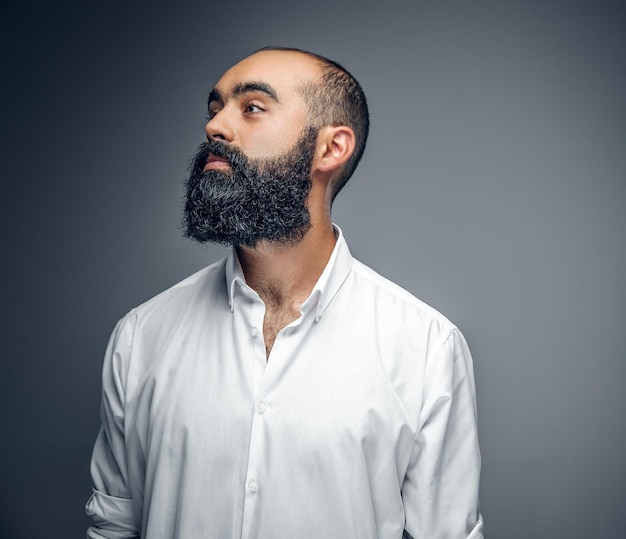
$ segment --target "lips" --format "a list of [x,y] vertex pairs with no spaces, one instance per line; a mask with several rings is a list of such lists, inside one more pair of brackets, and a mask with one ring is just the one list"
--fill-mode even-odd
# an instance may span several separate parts
[[205,165],[203,171],[210,170],[226,168],[231,168],[229,160],[225,158],[217,156],[211,153],[210,153],[208,157]]

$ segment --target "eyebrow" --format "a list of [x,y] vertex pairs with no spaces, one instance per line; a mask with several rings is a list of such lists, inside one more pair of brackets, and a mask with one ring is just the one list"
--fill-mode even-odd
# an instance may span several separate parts
[[[268,83],[253,81],[236,84],[231,93],[232,97],[238,97],[245,94],[257,92],[262,93],[278,103],[279,101],[276,91]],[[209,105],[214,102],[222,104],[224,103],[224,98],[222,93],[217,88],[213,88],[209,95],[208,101]]]

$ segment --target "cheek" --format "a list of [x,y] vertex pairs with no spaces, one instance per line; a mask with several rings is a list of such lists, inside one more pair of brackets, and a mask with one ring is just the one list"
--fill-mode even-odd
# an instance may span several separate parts
[[250,125],[242,139],[243,148],[249,158],[274,157],[283,154],[287,151],[292,149],[299,139],[306,124],[306,109],[299,107],[293,107],[276,116],[263,118],[255,125]]
[[244,150],[249,158],[277,157],[292,149],[300,138],[301,130],[291,125],[290,127],[267,130],[261,135],[256,135],[248,140],[247,149]]

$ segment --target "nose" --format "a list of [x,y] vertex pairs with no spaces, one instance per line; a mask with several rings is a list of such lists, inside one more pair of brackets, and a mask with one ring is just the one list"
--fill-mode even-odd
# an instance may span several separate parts
[[228,142],[232,142],[233,138],[233,133],[228,121],[224,109],[222,109],[213,116],[207,123],[205,127],[206,136],[208,141],[216,140],[220,140]]

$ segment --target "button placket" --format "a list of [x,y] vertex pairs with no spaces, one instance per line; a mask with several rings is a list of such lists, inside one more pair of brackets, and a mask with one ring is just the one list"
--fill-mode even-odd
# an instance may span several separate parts
[[242,538],[247,538],[250,536],[253,522],[256,520],[259,508],[260,498],[260,481],[259,477],[263,478],[264,468],[264,464],[267,458],[266,454],[268,446],[265,429],[265,421],[262,415],[267,409],[266,403],[262,400],[255,400],[252,412],[252,422],[251,427],[248,460],[245,482],[245,492],[243,512],[243,519]]

